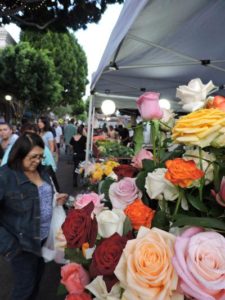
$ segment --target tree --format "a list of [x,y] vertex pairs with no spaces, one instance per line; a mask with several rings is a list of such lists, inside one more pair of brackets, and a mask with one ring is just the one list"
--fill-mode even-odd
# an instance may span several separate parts
[[22,104],[22,110],[21,115],[25,110],[27,108],[32,109],[37,112],[40,112],[44,110],[50,105],[52,105],[61,99],[63,88],[60,83],[60,76],[57,74],[53,60],[50,58],[47,50],[38,50],[30,46],[30,43],[22,42],[15,46],[11,46],[7,47],[0,52],[0,90],[8,94],[13,94]]
[[20,1],[12,0],[0,0],[0,18],[1,24],[15,23],[23,29],[31,26],[39,30],[49,28],[59,30],[65,29],[66,27],[75,30],[82,28],[85,29],[88,23],[96,23],[101,19],[101,15],[105,12],[108,4],[123,3],[125,0],[18,0]]
[[85,88],[87,83],[87,61],[85,53],[81,47],[78,43],[74,35],[66,30],[63,32],[52,32],[54,31],[40,32],[27,30],[21,33],[21,41],[29,42],[34,48],[39,49],[47,50],[51,59],[53,59],[57,74],[61,75],[60,76],[60,83],[63,88],[63,92],[61,101],[56,104],[59,105],[63,105],[72,104],[79,107],[85,92]]

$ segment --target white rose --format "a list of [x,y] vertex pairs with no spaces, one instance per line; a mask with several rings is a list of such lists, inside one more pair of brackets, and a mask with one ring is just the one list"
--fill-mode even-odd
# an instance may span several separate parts
[[123,232],[123,226],[126,216],[124,212],[122,210],[118,209],[113,209],[111,210],[104,210],[102,211],[96,216],[98,225],[98,233],[101,237],[106,238],[110,237],[112,235],[116,232],[120,235],[122,236]]
[[112,288],[110,292],[107,291],[106,285],[104,279],[103,281],[103,276],[97,276],[93,281],[86,286],[84,287],[87,289],[95,296],[94,300],[116,300],[120,299],[121,289],[119,283],[115,284]]
[[168,201],[173,201],[178,198],[179,194],[178,190],[175,185],[174,185],[167,180],[165,178],[165,174],[167,170],[166,168],[158,168],[152,172],[147,175],[145,183],[145,187],[148,195],[152,199],[162,200],[164,196],[164,198]]
[[175,121],[174,116],[175,118],[175,114],[172,110],[163,108],[163,116],[160,121],[160,128],[165,131],[170,131],[174,125]]
[[193,79],[185,86],[183,85],[178,87],[177,90],[176,96],[181,99],[181,101],[182,107],[184,111],[191,112],[201,108],[204,107],[206,100],[207,95],[210,91],[214,89],[215,87],[212,81],[210,81],[206,84],[204,85],[199,77],[195,79]]
[[[212,163],[209,163],[215,161],[216,159],[215,155],[213,153],[209,153],[205,151],[202,150],[202,169],[205,173],[205,184],[208,184],[213,181],[214,175],[214,167]],[[185,150],[187,151],[183,154],[183,158],[186,160],[194,160],[198,168],[200,169],[200,165],[199,150],[197,149],[193,150]],[[195,183],[198,185],[198,182]],[[196,157],[193,157],[194,156]]]

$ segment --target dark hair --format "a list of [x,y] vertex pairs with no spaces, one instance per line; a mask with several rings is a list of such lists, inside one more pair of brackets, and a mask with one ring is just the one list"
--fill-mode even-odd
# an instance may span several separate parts
[[84,125],[80,125],[77,129],[77,133],[81,135],[83,135],[83,133]]
[[13,130],[12,129],[12,125],[6,122],[0,122],[0,125],[5,125],[9,127],[9,129]]
[[48,118],[44,116],[41,116],[37,119],[44,123],[44,132],[51,131],[51,128],[50,123]]
[[38,128],[36,124],[28,123],[24,123],[26,124],[23,124],[20,130],[21,134],[25,134],[23,133],[30,131],[28,132],[32,131],[36,133],[38,132]]
[[34,133],[24,133],[23,135],[18,138],[12,147],[12,148],[9,154],[8,165],[11,169],[18,170],[22,170],[22,162],[23,160],[30,151],[36,146],[40,147],[40,148],[44,149],[44,143],[42,139],[38,134]]

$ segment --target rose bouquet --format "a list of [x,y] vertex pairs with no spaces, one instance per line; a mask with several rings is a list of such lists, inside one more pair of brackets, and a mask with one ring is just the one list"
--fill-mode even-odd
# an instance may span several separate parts
[[[184,299],[207,300],[225,300],[225,212],[225,167],[224,163],[225,129],[225,113],[221,108],[222,104],[212,107],[214,102],[202,99],[213,86],[211,82],[207,85],[199,84],[198,93],[193,98],[194,105],[191,104],[194,88],[190,97],[189,89],[180,86],[178,95],[185,98],[185,106],[194,108],[197,101],[201,102],[201,108],[181,117],[174,121],[165,117],[165,112],[158,106],[159,94],[151,92],[146,93],[139,99],[137,104],[143,119],[151,124],[152,152],[139,148],[130,165],[121,164],[113,167],[114,177],[104,177],[98,187],[99,195],[89,192],[78,196],[62,227],[65,243],[65,254],[70,263],[62,268],[62,282],[69,294],[66,299],[70,299],[123,300],[179,300]],[[166,131],[167,135],[166,140],[162,133]],[[67,267],[70,271],[65,275]],[[185,97],[186,91],[189,96]]]

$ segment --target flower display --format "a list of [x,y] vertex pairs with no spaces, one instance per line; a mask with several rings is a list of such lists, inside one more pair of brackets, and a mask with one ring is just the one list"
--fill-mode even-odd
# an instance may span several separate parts
[[132,226],[134,230],[138,230],[141,226],[144,226],[149,228],[151,227],[151,223],[154,216],[155,211],[150,208],[143,203],[141,199],[136,199],[132,204],[128,205],[124,211],[126,215],[127,215],[131,222]]
[[184,111],[191,112],[193,111],[204,107],[208,93],[214,89],[215,87],[212,81],[210,81],[206,84],[204,85],[201,80],[200,78],[195,78],[190,81],[187,86],[183,85],[177,88],[176,97],[180,98],[181,100],[182,107]]
[[142,117],[145,120],[161,119],[162,115],[163,117],[163,112],[159,105],[159,95],[161,94],[154,92],[145,92],[137,101],[137,106]]
[[115,270],[115,273],[125,291],[124,295],[126,299],[151,299],[166,300],[173,299],[172,296],[173,292],[176,292],[178,283],[178,277],[173,267],[172,261],[173,253],[174,253],[173,246],[176,238],[171,234],[156,228],[151,229],[151,230],[141,226],[136,239],[128,241],[118,264]]
[[109,197],[112,203],[113,208],[118,208],[122,209],[126,208],[126,206],[130,204],[136,199],[139,197],[139,191],[135,183],[135,179],[131,178],[125,177],[118,182],[112,183],[109,189]]
[[186,296],[201,300],[215,300],[223,299],[225,296],[225,252],[220,250],[225,248],[225,238],[220,234],[216,232],[204,231],[202,228],[192,227],[183,232],[181,236],[176,238],[175,245],[175,255],[173,258],[173,263],[180,280],[179,287]]
[[[123,300],[220,300],[225,299],[225,255],[223,250],[225,246],[225,168],[224,164],[225,154],[225,113],[222,109],[223,99],[217,96],[213,107],[205,98],[214,85],[210,82],[205,85],[198,79],[189,83],[187,88],[179,87],[178,92],[186,109],[194,110],[199,106],[205,107],[183,116],[178,116],[174,126],[172,121],[173,113],[165,114],[158,107],[158,95],[150,92],[141,96],[137,103],[143,118],[143,124],[137,126],[138,132],[136,154],[127,164],[119,164],[112,158],[100,163],[93,164],[88,173],[91,182],[84,193],[77,196],[73,208],[69,210],[61,231],[58,232],[60,249],[65,252],[65,262],[69,263],[62,273],[62,282],[69,293],[66,299]],[[143,140],[143,130],[146,125],[151,125],[151,152],[141,148]],[[78,272],[81,265],[88,276],[88,281],[82,282],[83,275]],[[70,263],[76,263],[76,268],[70,267]]]
[[151,152],[145,149],[141,149],[133,158],[132,160],[132,164],[135,168],[140,169],[143,167],[142,162],[142,160],[146,159],[153,160],[153,156]]

